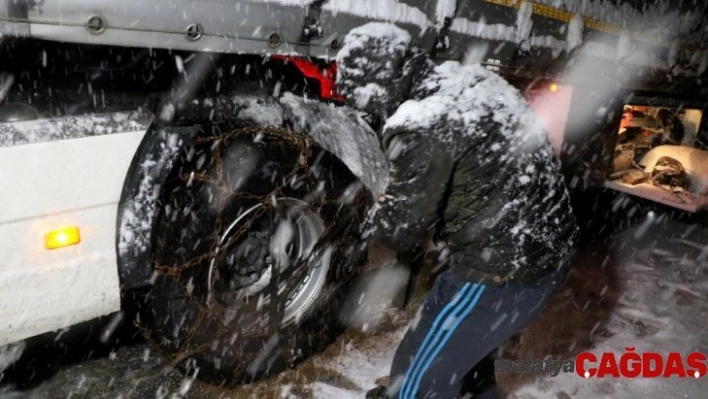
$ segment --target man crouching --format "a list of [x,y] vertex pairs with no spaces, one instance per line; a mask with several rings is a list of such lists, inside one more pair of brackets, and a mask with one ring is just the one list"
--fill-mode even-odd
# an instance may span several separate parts
[[563,178],[544,129],[517,90],[497,75],[478,65],[462,65],[457,62],[433,63],[425,53],[411,45],[410,34],[392,25],[372,23],[351,31],[338,55],[338,89],[358,107],[382,121],[381,139],[392,166],[387,194],[379,199],[372,214],[372,239],[402,254],[414,250],[435,230],[448,255],[449,269],[440,275],[398,348],[392,364],[390,387],[373,389],[366,397],[417,398],[454,398],[461,394],[463,384],[477,386],[478,397],[496,397],[493,367],[482,367],[502,344],[541,312],[552,293],[566,277],[577,229]]

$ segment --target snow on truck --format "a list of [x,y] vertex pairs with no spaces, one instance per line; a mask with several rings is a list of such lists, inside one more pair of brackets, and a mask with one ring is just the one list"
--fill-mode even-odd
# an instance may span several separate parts
[[522,90],[545,123],[572,186],[576,191],[605,186],[696,213],[708,203],[708,158],[703,157],[708,133],[703,123],[706,89],[705,4],[701,2],[537,0],[253,0],[163,1],[0,0],[0,253],[0,346],[5,351],[24,339],[120,310],[122,292],[141,292],[136,327],[175,364],[214,384],[234,384],[267,376],[295,364],[324,346],[338,330],[347,285],[361,270],[366,248],[360,230],[368,205],[384,191],[389,170],[375,133],[377,121],[349,107],[336,91],[334,59],[347,32],[370,21],[391,22],[403,28],[438,61],[481,62]]

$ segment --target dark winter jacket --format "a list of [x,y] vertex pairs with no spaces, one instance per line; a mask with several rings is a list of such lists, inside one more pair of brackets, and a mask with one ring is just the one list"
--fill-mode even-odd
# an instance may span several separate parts
[[[500,77],[477,64],[464,66],[454,61],[437,66],[410,47],[383,60],[384,67],[374,67],[374,80],[367,80],[367,66],[381,62],[381,45],[386,49],[405,48],[385,42],[406,43],[406,33],[388,25],[390,32],[378,23],[375,30],[360,28],[347,37],[345,50],[338,59],[340,71],[339,85],[363,108],[387,118],[382,130],[382,139],[391,163],[391,178],[386,196],[377,203],[373,220],[375,238],[397,251],[407,251],[420,244],[437,224],[444,226],[440,237],[448,245],[450,266],[455,274],[470,281],[498,284],[508,280],[533,281],[559,268],[567,267],[577,230],[567,191],[545,131],[518,92]],[[394,87],[387,88],[385,82],[377,78],[385,75],[393,76]],[[395,74],[395,65],[406,72],[404,78]],[[400,92],[407,93],[405,98],[394,98]]]

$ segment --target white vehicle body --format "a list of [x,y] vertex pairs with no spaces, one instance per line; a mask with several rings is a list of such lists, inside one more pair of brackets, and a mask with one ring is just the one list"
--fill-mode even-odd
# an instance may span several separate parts
[[[116,256],[116,212],[126,174],[133,156],[145,133],[144,130],[82,138],[52,141],[0,148],[0,186],[4,188],[0,201],[0,277],[0,346],[46,332],[62,328],[119,310],[120,306],[120,295]],[[82,241],[77,245],[49,250],[45,248],[45,233],[67,226],[79,226]]]

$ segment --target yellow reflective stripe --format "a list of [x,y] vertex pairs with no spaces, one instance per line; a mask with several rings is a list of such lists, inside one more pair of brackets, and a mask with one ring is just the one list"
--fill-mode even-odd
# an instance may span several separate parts
[[[563,10],[541,4],[536,3],[532,3],[533,13],[535,14],[565,22],[569,22],[575,16],[573,13]],[[519,2],[516,8],[520,8],[521,2]]]
[[519,2],[516,0],[482,0],[491,3],[505,6],[510,7],[514,7],[518,8],[517,3]]
[[[576,14],[549,6],[529,1],[531,3],[534,14],[568,23],[574,18]],[[620,26],[585,17],[583,17],[584,27],[607,33],[619,35],[624,31]],[[637,32],[629,32],[634,39],[661,47],[670,47],[673,43],[645,33]],[[493,4],[519,9],[524,0],[482,0],[482,1]],[[681,47],[686,50],[696,50],[695,46],[683,45]]]

